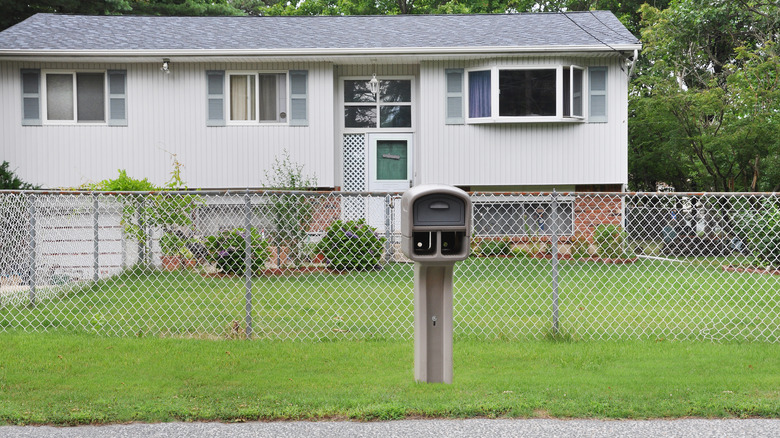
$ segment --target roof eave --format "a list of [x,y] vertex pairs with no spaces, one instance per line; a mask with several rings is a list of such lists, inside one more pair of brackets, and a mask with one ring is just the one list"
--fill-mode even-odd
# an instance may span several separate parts
[[543,46],[495,47],[400,48],[342,49],[311,48],[293,49],[216,49],[194,50],[190,49],[118,50],[54,50],[0,49],[0,59],[9,60],[28,60],[56,61],[66,59],[95,60],[120,58],[126,61],[146,62],[150,59],[164,58],[174,58],[180,61],[185,61],[189,58],[201,59],[206,58],[243,58],[247,57],[268,58],[291,58],[291,59],[332,57],[336,58],[353,57],[365,57],[380,58],[397,56],[440,57],[500,56],[505,55],[552,53],[599,53],[608,52],[631,53],[635,50],[641,50],[641,44],[627,44],[609,45],[600,44],[596,45],[565,45]]

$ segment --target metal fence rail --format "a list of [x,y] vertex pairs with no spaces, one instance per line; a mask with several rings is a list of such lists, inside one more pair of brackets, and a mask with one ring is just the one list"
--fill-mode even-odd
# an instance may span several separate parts
[[[394,194],[242,191],[227,192],[96,193],[0,192],[0,331],[84,331],[113,336],[157,336],[318,340],[343,339],[410,339],[413,334],[412,307],[413,267],[400,251],[400,196]],[[455,336],[485,339],[523,339],[553,336],[574,339],[662,339],[780,341],[780,198],[774,194],[474,193],[472,257],[455,265]]]

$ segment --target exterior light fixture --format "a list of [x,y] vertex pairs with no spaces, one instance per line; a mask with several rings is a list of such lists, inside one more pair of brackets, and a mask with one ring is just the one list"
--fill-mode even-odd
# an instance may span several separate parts
[[372,78],[369,82],[369,88],[371,92],[376,96],[379,91],[379,81],[376,76],[376,73],[374,73]]
[[162,71],[166,73],[164,74],[170,74],[169,66],[170,64],[170,59],[164,57],[162,65],[160,69]]

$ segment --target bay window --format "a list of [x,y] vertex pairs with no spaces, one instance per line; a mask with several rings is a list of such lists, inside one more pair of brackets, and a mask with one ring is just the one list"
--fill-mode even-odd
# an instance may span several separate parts
[[466,71],[467,121],[471,123],[525,122],[562,121],[566,119],[583,119],[583,100],[584,72],[582,68],[577,66],[553,66],[540,68],[508,67],[477,68]]

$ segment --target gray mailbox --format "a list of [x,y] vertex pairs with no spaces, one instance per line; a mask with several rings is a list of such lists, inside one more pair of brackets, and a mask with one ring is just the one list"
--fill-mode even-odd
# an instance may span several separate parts
[[415,262],[414,273],[415,366],[415,379],[424,382],[452,382],[453,276],[454,263],[465,259],[469,256],[472,221],[472,210],[470,198],[467,193],[454,187],[442,185],[421,185],[413,188],[404,193],[401,200],[402,214],[402,250],[406,256]]

